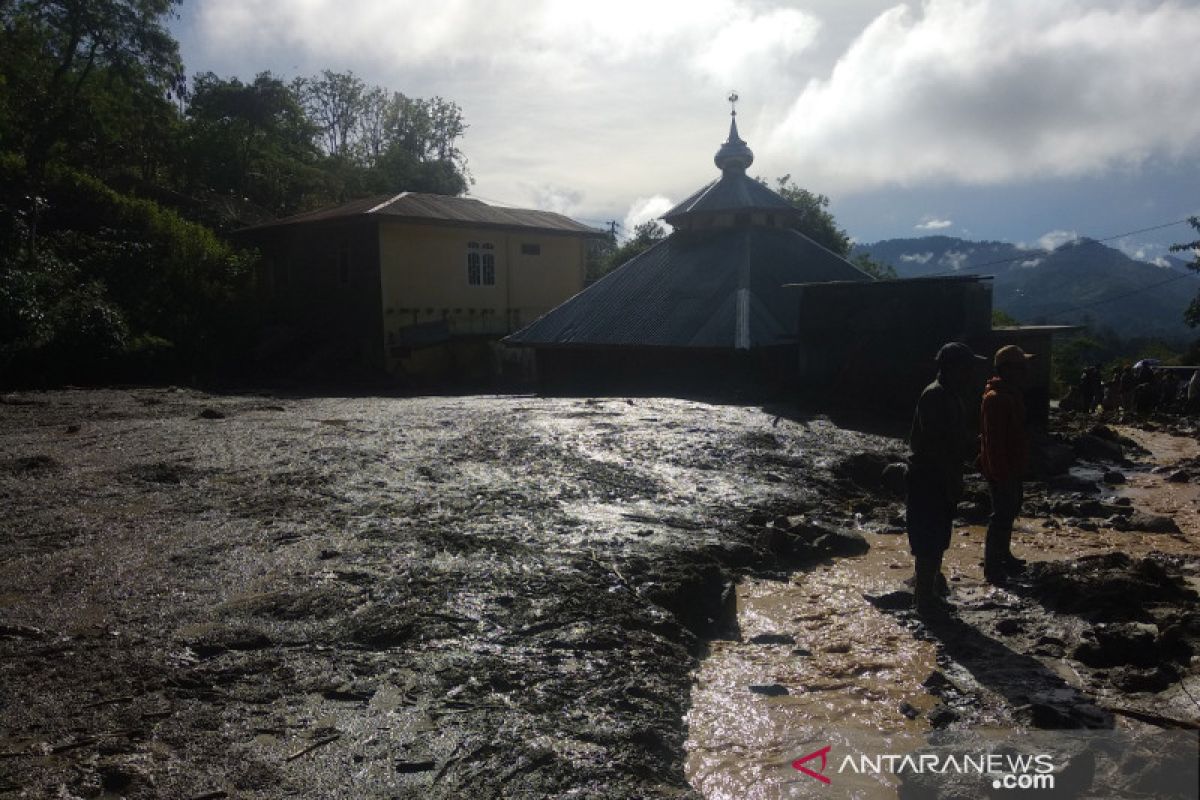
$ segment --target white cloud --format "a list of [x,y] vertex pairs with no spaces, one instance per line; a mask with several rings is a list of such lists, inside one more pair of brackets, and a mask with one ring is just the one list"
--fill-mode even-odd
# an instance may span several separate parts
[[581,207],[584,197],[583,192],[566,187],[544,184],[539,186],[526,188],[526,193],[534,198],[534,207],[541,210],[551,211],[569,216],[577,214]]
[[1150,5],[1136,0],[1053,0],[1016,4],[1003,0],[930,0],[917,8],[901,4],[879,15],[841,57],[826,78],[810,80],[770,138],[770,150],[802,160],[796,171],[836,190],[945,181],[986,184],[1091,174],[1113,167],[1138,164],[1153,155],[1179,156],[1200,151],[1200,82],[1191,77],[1200,72],[1200,6],[1171,2]]
[[1045,234],[1036,241],[1040,248],[1047,251],[1052,251],[1063,245],[1077,241],[1080,237],[1076,231],[1054,230]]
[[[669,198],[661,195],[657,195],[650,197],[639,197],[630,207],[623,221],[622,239],[631,237],[637,225],[656,219],[675,205]],[[671,229],[666,223],[662,223],[667,230]]]
[[700,71],[729,86],[741,85],[763,75],[773,74],[786,67],[793,58],[809,48],[815,40],[820,29],[820,23],[815,17],[794,9],[784,8],[774,10],[755,16],[748,13],[739,14],[735,20],[718,29],[713,38],[706,42],[692,60],[692,65]]
[[939,259],[938,263],[953,271],[959,271],[967,264],[969,253],[958,251],[946,251]]
[[921,222],[913,227],[917,230],[923,230],[927,231],[947,229],[953,225],[952,220],[935,218],[935,217],[928,216],[923,218]]
[[933,256],[933,252],[927,252],[923,253],[903,254],[900,257],[901,262],[925,264],[929,262]]
[[1171,262],[1164,257],[1163,256],[1159,256],[1148,262],[1152,264],[1161,268],[1171,268]]

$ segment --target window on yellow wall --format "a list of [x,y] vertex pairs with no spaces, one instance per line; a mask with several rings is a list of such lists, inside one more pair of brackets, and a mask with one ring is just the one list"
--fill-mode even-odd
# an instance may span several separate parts
[[494,245],[490,243],[469,242],[467,250],[467,272],[468,286],[495,286],[495,256]]
[[483,250],[482,257],[482,285],[495,286],[495,258],[493,245],[485,242],[482,246]]
[[481,285],[481,256],[479,243],[475,242],[469,242],[467,256],[467,272],[468,284],[474,286]]

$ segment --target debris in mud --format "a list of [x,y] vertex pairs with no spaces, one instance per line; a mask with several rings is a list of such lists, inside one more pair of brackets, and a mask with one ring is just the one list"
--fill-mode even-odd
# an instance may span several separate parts
[[750,644],[771,645],[794,645],[796,642],[795,637],[788,634],[772,633],[764,633],[753,636],[748,640]]
[[779,684],[767,684],[765,685],[751,685],[747,688],[753,693],[771,697],[785,696],[789,694],[788,688]]
[[42,454],[12,458],[0,463],[0,470],[19,475],[24,474],[48,472],[61,470],[62,466],[59,461],[50,456]]
[[1150,621],[1151,612],[1157,608],[1195,607],[1198,601],[1197,593],[1188,586],[1174,559],[1166,557],[1133,559],[1123,553],[1115,552],[1102,555],[1086,556],[1066,561],[1037,562],[1029,566],[1030,590],[1033,597],[1046,607],[1058,613],[1075,614],[1095,622]]
[[209,420],[217,420],[226,418],[226,414],[210,407],[206,407],[197,414],[198,418]]
[[1129,514],[1114,516],[1108,520],[1108,524],[1116,530],[1121,531],[1134,531],[1147,533],[1170,534],[1177,534],[1181,532],[1175,520],[1169,516],[1152,514],[1139,511],[1134,511]]

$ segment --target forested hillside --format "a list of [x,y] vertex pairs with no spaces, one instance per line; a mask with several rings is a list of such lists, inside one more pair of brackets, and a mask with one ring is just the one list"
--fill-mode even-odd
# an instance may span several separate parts
[[856,251],[894,267],[900,277],[971,273],[994,276],[994,307],[1025,323],[1082,324],[1109,329],[1123,337],[1159,337],[1174,341],[1191,340],[1196,334],[1185,323],[1184,313],[1200,286],[1200,277],[1180,259],[1169,260],[1162,266],[1138,261],[1115,249],[1085,237],[1051,250],[1025,249],[1009,243],[990,241],[979,242],[941,236],[910,239],[897,239],[856,246]]
[[189,76],[168,26],[180,0],[12,0],[0,3],[0,382],[13,383],[188,377],[229,367],[256,321],[248,300],[255,255],[232,248],[222,235],[241,226],[375,192],[406,190],[461,194],[471,181],[459,143],[466,128],[461,109],[451,100],[416,98],[333,71],[287,81],[266,71],[250,79],[206,73]]

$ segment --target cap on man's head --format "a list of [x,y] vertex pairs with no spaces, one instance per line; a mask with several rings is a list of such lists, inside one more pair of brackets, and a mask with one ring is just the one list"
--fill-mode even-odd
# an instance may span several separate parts
[[952,366],[965,366],[987,361],[986,358],[976,355],[966,343],[956,341],[945,344],[939,350],[935,358],[936,363],[941,367]]
[[1029,360],[1034,358],[1034,355],[1025,353],[1022,348],[1016,345],[1006,345],[998,350],[995,355],[994,364],[997,369],[1005,365],[1020,364],[1024,364]]

